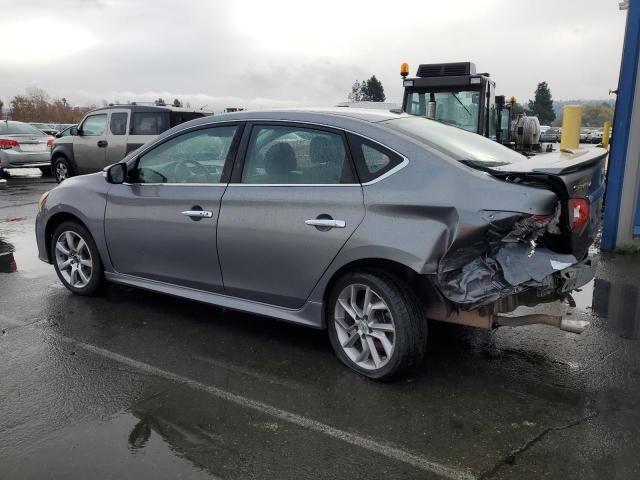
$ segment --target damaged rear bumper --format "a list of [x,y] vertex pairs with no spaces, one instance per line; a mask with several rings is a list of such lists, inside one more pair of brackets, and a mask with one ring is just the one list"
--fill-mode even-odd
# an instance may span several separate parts
[[540,304],[559,300],[569,297],[570,292],[587,284],[594,278],[598,262],[598,256],[590,256],[583,260],[556,271],[545,277],[542,282],[528,281],[523,284],[509,287],[502,291],[504,295],[490,304],[477,307],[464,305],[455,305],[451,308],[443,304],[432,304],[427,311],[427,316],[431,319],[488,329],[504,326],[515,327],[536,324],[544,324],[554,326],[563,330],[575,333],[581,333],[589,325],[588,321],[563,318],[562,316],[543,314],[507,315],[520,306],[533,307]]
[[572,255],[560,254],[544,248],[533,249],[524,243],[506,243],[494,255],[478,258],[458,270],[439,274],[437,284],[441,294],[459,310],[474,310],[479,309],[487,313],[496,313],[509,312],[522,305],[533,306],[538,304],[566,298],[571,291],[581,287],[593,279],[598,261],[597,256],[590,256],[580,262]]

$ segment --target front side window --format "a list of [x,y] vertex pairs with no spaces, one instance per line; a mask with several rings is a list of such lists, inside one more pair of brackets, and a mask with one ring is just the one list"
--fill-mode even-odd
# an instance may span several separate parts
[[427,117],[430,102],[435,102],[435,120],[473,132],[478,132],[478,126],[480,102],[480,92],[476,90],[446,91],[441,92],[420,90],[410,92],[407,99],[406,112],[412,115]]
[[111,113],[110,124],[110,131],[112,135],[125,135],[126,133],[127,120],[128,114],[125,112],[119,112],[115,113]]
[[169,112],[148,112],[142,113],[138,112],[133,114],[133,122],[131,132],[132,135],[157,135],[169,129]]
[[237,126],[222,126],[188,132],[173,138],[157,146],[141,156],[130,180],[134,183],[159,183],[182,184],[205,183],[219,183],[237,130]]
[[354,178],[342,135],[322,130],[282,126],[255,126],[252,131],[242,176],[242,183],[265,184],[329,184],[354,183]]
[[81,131],[83,136],[95,136],[104,134],[106,129],[107,119],[107,114],[95,114],[97,115],[92,115],[86,118],[82,125]]

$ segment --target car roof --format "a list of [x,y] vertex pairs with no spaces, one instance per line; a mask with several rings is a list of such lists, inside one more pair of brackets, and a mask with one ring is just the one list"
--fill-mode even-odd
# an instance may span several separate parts
[[[404,116],[408,114],[392,113],[391,111],[361,108],[327,107],[320,108],[278,109],[246,111],[221,114],[214,117],[216,122],[228,121],[267,120],[274,120],[303,121],[308,118],[314,122],[323,122],[332,123],[339,119],[348,120],[355,120],[363,122],[376,123]],[[190,124],[204,123],[208,123],[212,121],[212,117],[208,117],[191,121]]]
[[114,104],[93,109],[89,113],[105,110],[114,109],[127,109],[136,112],[146,113],[161,111],[181,112],[200,113],[204,115],[208,113],[200,110],[181,107],[176,107],[168,105],[163,106],[159,105],[148,105],[126,104]]

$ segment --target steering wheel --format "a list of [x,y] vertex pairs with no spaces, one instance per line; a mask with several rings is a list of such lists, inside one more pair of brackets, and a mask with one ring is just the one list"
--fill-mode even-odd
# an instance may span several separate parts
[[186,180],[193,177],[197,177],[204,178],[205,182],[209,177],[209,173],[205,167],[198,162],[192,159],[184,159],[182,160],[178,160],[174,168],[174,178],[182,178]]

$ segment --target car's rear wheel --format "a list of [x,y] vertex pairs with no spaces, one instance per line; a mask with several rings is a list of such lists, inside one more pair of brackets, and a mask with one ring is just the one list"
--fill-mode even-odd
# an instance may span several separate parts
[[91,295],[97,292],[103,281],[103,266],[95,243],[88,231],[78,223],[71,221],[63,223],[56,228],[51,240],[51,250],[54,267],[59,278],[65,287],[74,293],[81,295]]
[[57,182],[60,183],[66,179],[74,175],[73,170],[69,162],[66,158],[62,157],[56,157],[53,161],[52,165],[53,169],[53,173]]
[[39,169],[41,172],[43,176],[51,176],[52,174],[52,170],[51,166],[46,166],[44,167],[39,167]]
[[426,351],[427,333],[427,322],[422,304],[412,291],[399,280],[390,275],[378,272],[357,272],[346,275],[336,283],[330,296],[326,311],[330,341],[339,359],[347,366],[370,378],[381,380],[390,378],[421,362]]

